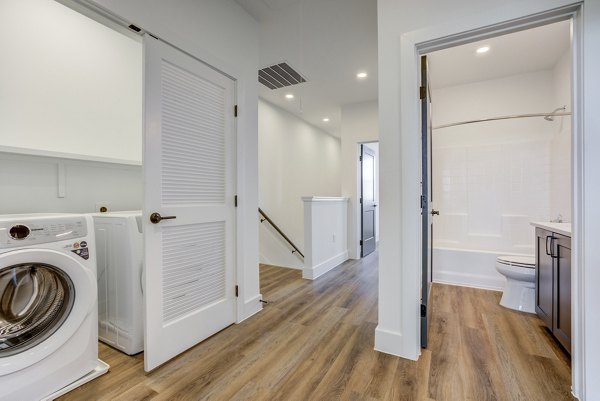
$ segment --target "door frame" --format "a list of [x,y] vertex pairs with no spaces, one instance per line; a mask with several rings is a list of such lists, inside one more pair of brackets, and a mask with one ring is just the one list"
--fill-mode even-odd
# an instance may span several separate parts
[[[419,133],[420,120],[418,68],[420,56],[431,52],[565,20],[571,20],[573,29],[572,56],[572,169],[573,251],[572,294],[576,294],[573,299],[573,327],[572,385],[575,396],[585,396],[585,375],[584,368],[590,364],[584,360],[586,343],[584,336],[585,319],[584,298],[589,299],[589,294],[585,294],[583,254],[584,213],[583,194],[584,173],[583,152],[583,59],[582,55],[583,39],[583,4],[579,2],[531,14],[498,21],[496,15],[465,25],[465,21],[454,21],[442,26],[430,27],[401,35],[399,57],[401,90],[400,95],[400,143],[402,192],[400,214],[403,223],[399,233],[402,239],[401,266],[403,266],[401,286],[396,291],[402,294],[400,299],[402,312],[402,337],[399,348],[390,349],[387,330],[379,327],[376,332],[376,349],[417,360],[421,352],[419,339],[420,335],[419,294],[421,275],[418,262],[421,251],[420,220],[418,200],[420,195],[420,136],[412,134]],[[380,300],[386,295],[380,293]]]
[[[249,140],[243,133],[241,127],[256,120],[251,114],[251,107],[245,102],[246,92],[250,86],[251,79],[241,70],[236,66],[224,61],[208,50],[195,46],[184,37],[175,38],[183,45],[178,45],[145,28],[139,24],[134,25],[141,30],[137,32],[130,29],[131,21],[112,12],[94,3],[90,0],[54,0],[96,21],[101,24],[142,42],[142,37],[146,33],[179,50],[233,80],[235,87],[234,99],[237,106],[248,107],[248,112],[240,108],[237,116],[234,120],[235,168],[236,193],[238,197],[238,203],[235,213],[235,280],[239,288],[239,294],[236,301],[236,323],[239,323],[262,310],[261,296],[258,281],[254,283],[253,277],[248,274],[250,268],[255,271],[257,279],[259,270],[258,263],[258,242],[249,244],[249,239],[257,237],[247,233],[254,232],[253,225],[258,229],[255,216],[258,205],[258,198],[254,199],[255,190],[244,185],[245,169],[245,156],[239,149],[247,149]],[[246,293],[252,293],[253,283],[258,287],[258,294],[246,300]],[[245,257],[249,252],[248,248],[256,247],[256,259]]]

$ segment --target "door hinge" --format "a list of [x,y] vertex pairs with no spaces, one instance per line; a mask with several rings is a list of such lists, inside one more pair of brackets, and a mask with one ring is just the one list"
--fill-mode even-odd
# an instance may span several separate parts
[[426,98],[427,92],[426,87],[422,86],[421,85],[419,89],[420,93],[420,98],[421,100]]
[[423,304],[421,304],[421,317],[423,318],[427,316],[427,306]]
[[235,105],[234,108],[234,117],[237,117],[238,115],[238,105]]
[[237,284],[235,287],[235,296],[238,297],[239,297],[239,287]]
[[364,203],[363,202],[362,196],[359,200],[360,204]]
[[420,197],[420,201],[421,207],[422,209],[426,207],[427,205],[427,200],[425,196],[421,195]]
[[359,243],[360,246],[364,245],[363,244],[363,240],[360,240]]
[[362,156],[359,156],[359,161],[363,162],[362,161]]
[[236,194],[234,197],[234,207],[238,207],[238,197]]

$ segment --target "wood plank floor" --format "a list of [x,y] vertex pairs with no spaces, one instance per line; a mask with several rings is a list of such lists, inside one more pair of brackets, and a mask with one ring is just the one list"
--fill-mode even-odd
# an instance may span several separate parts
[[549,335],[537,317],[505,309],[498,305],[500,293],[454,286],[434,285],[430,344],[417,363],[373,351],[373,346],[377,315],[377,253],[359,261],[349,261],[315,281],[302,280],[300,271],[261,265],[261,292],[268,303],[262,312],[238,325],[231,326],[149,374],[144,374],[142,355],[128,357],[104,345],[100,345],[100,357],[112,366],[109,373],[63,396],[61,400],[373,400],[479,401],[490,400],[571,401],[569,359]]

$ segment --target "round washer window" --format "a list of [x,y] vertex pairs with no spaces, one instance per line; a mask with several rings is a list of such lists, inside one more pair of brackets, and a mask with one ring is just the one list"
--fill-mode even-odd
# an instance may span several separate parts
[[66,273],[54,266],[37,263],[26,263],[0,268],[0,357],[5,357],[20,353],[37,345],[52,335],[63,323],[71,311],[75,296],[73,283]]

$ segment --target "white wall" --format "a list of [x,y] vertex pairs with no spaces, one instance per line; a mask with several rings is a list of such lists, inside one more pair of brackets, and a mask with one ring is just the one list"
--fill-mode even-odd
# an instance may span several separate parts
[[[341,145],[340,140],[307,123],[290,113],[261,99],[259,103],[259,206],[302,251],[304,246],[303,196],[340,196]],[[260,256],[263,263],[296,268],[301,268],[302,263],[296,256],[289,258],[281,254],[282,248],[291,254],[291,248],[268,228],[264,227],[260,231]],[[263,222],[263,227],[269,223]]]
[[[571,125],[573,119],[569,116],[555,118],[554,128],[551,143],[550,186],[551,193],[550,202],[550,217],[555,220],[560,214],[564,222],[572,222],[571,195],[572,190],[571,175],[572,169],[571,164],[572,160],[571,155],[572,148],[571,143],[572,138]],[[553,70],[553,97],[555,108],[566,106],[566,111],[572,111],[571,90],[571,67],[570,52],[567,52],[559,61]]]
[[[547,121],[541,117],[497,121],[458,126],[433,130],[432,149],[433,207],[441,213],[434,219],[434,246],[509,253],[535,254],[534,228],[528,224],[532,221],[546,221],[550,220],[551,186],[551,143],[560,123]],[[507,115],[553,111],[556,107],[553,94],[554,78],[552,70],[548,70],[444,88],[434,89],[432,93],[433,126],[462,121]],[[445,261],[434,260],[434,271],[439,265]],[[568,189],[563,191],[568,200]]]
[[359,143],[378,141],[379,137],[378,112],[377,102],[370,101],[343,105],[342,109],[341,134],[342,156],[342,196],[349,198],[348,211],[348,242],[349,258],[354,259],[360,258],[360,206],[359,202],[360,172],[359,160],[360,152]]
[[257,71],[259,66],[258,57],[258,23],[233,0],[183,0],[167,2],[159,0],[89,0],[89,2],[114,14],[175,45],[235,79],[239,114],[237,119],[238,193],[239,204],[237,214],[237,258],[238,262],[237,281],[240,287],[240,297],[238,303],[238,320],[242,320],[261,309],[259,286],[258,251],[258,221],[257,217],[258,197],[258,143],[257,126],[258,92]]
[[[379,279],[379,323],[376,331],[375,346],[378,350],[414,359],[419,356],[419,284],[420,280],[419,207],[419,119],[416,44],[509,21],[572,4],[572,0],[533,0],[529,1],[461,0],[450,2],[439,0],[417,3],[407,0],[378,0],[379,90],[381,181],[386,184],[381,187],[381,229]],[[600,171],[600,123],[600,77],[597,73],[600,68],[600,56],[596,48],[600,40],[600,2],[587,0],[580,21],[583,40],[576,52],[583,51],[582,64],[577,66],[585,89],[580,106],[581,119],[575,122],[582,125],[584,147],[577,141],[574,151],[582,157],[582,181],[573,183],[581,194],[580,203],[574,204],[574,222],[578,223],[574,235],[574,245],[582,254],[575,260],[574,283],[584,276],[582,291],[573,294],[575,304],[581,301],[588,305],[600,305],[600,293],[594,288],[600,280],[600,255],[593,246],[600,241],[600,192],[594,172]],[[576,309],[574,318],[575,340],[580,348],[573,354],[574,392],[583,399],[596,399],[600,394],[600,382],[594,379],[600,371],[600,344],[596,340],[600,335],[600,321],[598,308]]]
[[0,3],[0,46],[3,55],[0,67],[0,148],[11,147],[22,149],[34,149],[78,155],[128,160],[140,163],[142,147],[142,47],[140,42],[96,22],[54,1],[46,0],[5,0]]
[[140,210],[142,206],[142,170],[140,166],[133,166],[46,157],[14,155],[0,153],[0,187],[2,191],[0,198],[0,214],[43,213],[90,213],[96,211],[96,203],[108,204],[110,210]]
[[314,280],[348,259],[347,238],[347,198],[339,197],[303,197],[304,206],[305,246],[305,257],[303,273],[303,278]]

